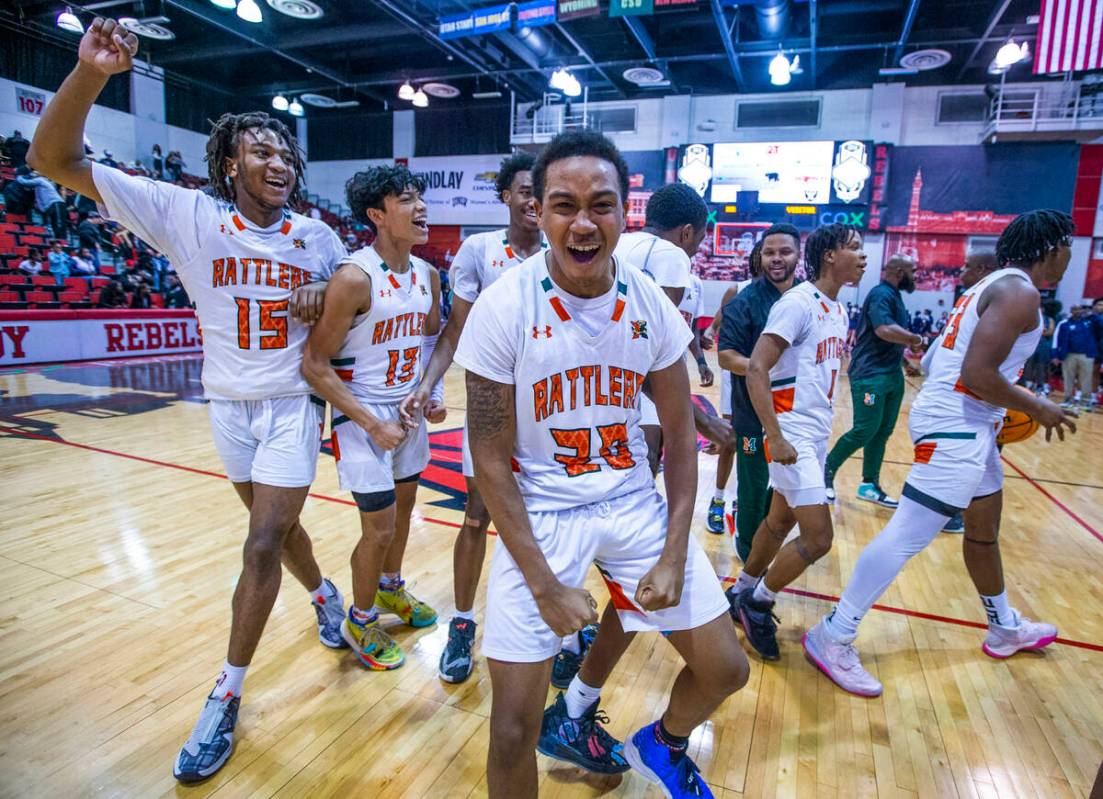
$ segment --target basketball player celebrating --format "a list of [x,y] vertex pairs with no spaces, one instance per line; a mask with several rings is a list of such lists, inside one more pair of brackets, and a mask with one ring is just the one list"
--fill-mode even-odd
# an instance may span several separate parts
[[303,314],[300,297],[306,284],[326,278],[346,251],[328,226],[287,210],[301,190],[303,161],[296,142],[284,125],[261,112],[220,117],[206,143],[212,195],[130,175],[84,158],[83,130],[89,110],[111,75],[129,70],[138,45],[135,36],[111,19],[96,18],[79,43],[78,63],[45,110],[27,158],[40,173],[96,201],[106,214],[169,256],[197,310],[203,333],[203,380],[216,445],[232,484],[251,513],[241,572],[235,591],[227,659],[194,729],[174,764],[174,776],[185,783],[205,779],[218,771],[230,756],[244,678],[281,584],[281,560],[313,596],[322,644],[342,649],[338,618],[343,616],[343,598],[330,581],[322,577],[298,517],[314,474],[320,443],[321,408],[298,371],[309,322],[317,318],[320,307]]
[[[616,147],[599,133],[563,133],[548,144],[532,169],[537,212],[550,245],[496,282],[474,304],[455,357],[467,369],[468,417],[475,478],[500,533],[490,576],[484,651],[489,660],[492,691],[488,787],[491,797],[536,797],[537,773],[534,749],[540,728],[542,700],[561,637],[594,621],[597,603],[582,586],[591,562],[597,563],[615,600],[625,629],[663,631],[688,663],[675,682],[664,717],[634,734],[624,754],[639,771],[674,796],[712,796],[685,751],[688,736],[727,696],[746,682],[747,668],[708,558],[689,532],[696,478],[695,440],[684,354],[690,335],[676,309],[652,281],[613,254],[625,222],[628,170]],[[667,505],[657,491],[646,463],[647,448],[639,424],[638,400],[646,379],[667,437]],[[593,732],[594,755],[609,751],[610,739],[598,725],[595,707],[581,724]]]
[[1045,209],[1021,215],[1010,223],[997,242],[997,262],[1004,267],[981,279],[960,297],[942,334],[929,348],[923,364],[928,376],[912,407],[908,423],[916,453],[898,507],[889,523],[863,551],[835,610],[806,633],[803,647],[815,664],[845,691],[864,696],[879,696],[883,686],[863,668],[853,644],[861,620],[913,555],[925,549],[953,514],[964,511],[963,557],[988,619],[988,632],[981,649],[992,658],[1007,658],[1019,651],[1045,648],[1057,638],[1056,626],[1028,620],[1011,607],[1006,593],[998,538],[1002,505],[1003,472],[995,442],[1005,407],[1024,412],[1046,428],[1047,441],[1055,431],[1063,441],[1065,428],[1074,433],[1073,415],[1050,402],[1013,387],[1042,333],[1039,286],[1059,282],[1069,263],[1073,223],[1069,214]]
[[333,405],[332,440],[341,489],[351,491],[360,513],[361,537],[351,556],[354,599],[341,630],[346,641],[356,649],[359,661],[370,670],[387,670],[402,666],[405,657],[397,643],[379,624],[378,609],[390,611],[415,628],[434,623],[437,613],[406,590],[401,570],[419,478],[430,457],[426,422],[420,415],[412,428],[404,425],[397,406],[419,375],[423,336],[435,336],[439,329],[439,275],[428,263],[410,255],[411,248],[428,241],[427,207],[422,197],[426,183],[403,166],[379,166],[354,174],[345,188],[353,218],[364,221],[376,235],[373,243],[350,256],[334,273],[322,316],[310,334],[303,361],[303,373],[316,391]]
[[[452,263],[450,270],[454,296],[452,310],[417,388],[403,400],[401,407],[404,423],[415,424],[417,415],[429,405],[431,388],[438,384],[449,367],[472,305],[481,292],[509,270],[541,249],[543,244],[534,208],[531,177],[533,155],[519,151],[503,160],[499,169],[496,186],[499,200],[509,209],[509,225],[507,229],[471,235],[463,242]],[[438,671],[441,679],[450,683],[464,682],[473,670],[472,650],[476,629],[473,606],[485,556],[487,531],[490,518],[474,480],[466,422],[463,440],[462,466],[467,492],[464,521],[454,543],[453,570],[455,613],[450,623],[447,643],[441,654]]]
[[796,228],[787,224],[776,224],[766,230],[752,254],[752,275],[758,275],[724,307],[718,342],[718,357],[721,368],[731,377],[732,389],[728,410],[736,436],[737,495],[733,544],[737,556],[745,562],[749,556],[755,536],[767,514],[772,500],[769,485],[769,471],[762,436],[762,425],[749,396],[746,377],[752,352],[766,326],[770,312],[777,301],[794,285],[796,268],[800,258],[800,234]]
[[[728,592],[733,616],[742,626],[752,647],[766,660],[779,659],[773,610],[777,593],[800,576],[807,568],[831,549],[833,531],[824,478],[824,463],[832,427],[834,393],[848,328],[848,315],[836,298],[842,286],[859,283],[867,261],[858,229],[835,223],[816,229],[805,243],[805,256],[810,279],[787,291],[771,308],[767,323],[751,354],[746,383],[753,407],[763,427],[769,474],[774,490],[769,510],[754,538],[743,571]],[[794,524],[799,525],[799,537],[781,546]],[[770,268],[764,245],[764,268]]]
[[[622,234],[616,255],[640,269],[655,281],[680,311],[684,297],[692,290],[690,257],[695,254],[706,233],[708,210],[702,198],[687,184],[675,183],[661,187],[649,197],[645,212],[645,224],[643,230]],[[657,475],[663,437],[653,402],[644,395],[641,399],[642,424],[648,447],[648,457],[652,473]],[[694,341],[689,348],[699,366],[701,386],[711,386],[713,379],[698,342]]]

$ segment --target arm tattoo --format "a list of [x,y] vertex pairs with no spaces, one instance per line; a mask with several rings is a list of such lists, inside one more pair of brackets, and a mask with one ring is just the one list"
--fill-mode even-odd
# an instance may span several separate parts
[[466,375],[467,399],[467,419],[469,436],[472,440],[491,438],[509,433],[511,439],[516,425],[514,405],[514,386],[495,382],[468,371]]

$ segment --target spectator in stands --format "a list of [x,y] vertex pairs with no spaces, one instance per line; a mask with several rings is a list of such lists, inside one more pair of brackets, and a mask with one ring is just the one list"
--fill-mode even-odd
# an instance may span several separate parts
[[322,215],[320,209],[316,206],[311,206],[308,215],[313,219],[318,220],[322,220]]
[[183,170],[187,167],[180,152],[175,150],[169,152],[165,160],[165,169],[173,181],[183,181]]
[[100,160],[100,163],[113,168],[120,168],[120,164],[114,160],[112,152],[105,149],[103,156]]
[[934,329],[935,328],[933,314],[929,308],[924,310],[924,326],[925,328],[924,335],[929,338],[933,338],[935,334]]
[[21,262],[18,267],[19,271],[28,275],[35,275],[40,274],[44,265],[44,257],[41,248],[36,247],[32,247],[29,251],[28,257]]
[[1094,381],[1093,391],[1098,393],[1100,388],[1101,370],[1103,367],[1103,297],[1095,299],[1093,303],[1093,313],[1092,317],[1096,341],[1096,346],[1097,352],[1095,360],[1093,377]]
[[15,130],[12,136],[5,140],[5,148],[13,167],[18,168],[24,166],[26,162],[26,155],[30,145],[29,141],[25,139],[19,130]]
[[78,220],[82,221],[92,214],[97,213],[95,200],[84,195],[78,194],[74,194],[73,204],[78,214]]
[[1047,301],[1042,304],[1043,321],[1042,326],[1042,334],[1035,351],[1026,363],[1024,371],[1024,380],[1026,387],[1034,391],[1037,396],[1046,397],[1050,393],[1049,378],[1049,369],[1051,360],[1053,356],[1053,341],[1056,325],[1056,318],[1062,305],[1056,301]]
[[910,332],[914,333],[918,335],[923,335],[923,316],[920,310],[916,310],[913,315],[909,326]]
[[143,283],[137,287],[132,296],[130,307],[133,309],[149,309],[152,305],[150,287]]
[[1092,384],[1092,371],[1097,353],[1093,320],[1086,306],[1077,305],[1072,307],[1072,315],[1061,327],[1057,339],[1056,360],[1061,363],[1064,387],[1063,407],[1070,407],[1079,402],[1086,409],[1093,405]]
[[90,252],[87,248],[81,248],[78,253],[70,249],[71,257],[71,268],[73,273],[78,276],[85,277],[90,277],[96,275],[96,268],[95,263]]
[[55,278],[57,286],[64,285],[64,279],[70,275],[71,267],[71,257],[65,252],[62,241],[54,241],[48,257],[50,272]]
[[99,302],[99,307],[114,308],[125,307],[128,302],[127,294],[121,285],[113,279],[101,290]]
[[178,277],[174,274],[168,274],[166,282],[165,304],[167,308],[186,308],[191,306],[191,302]]
[[16,169],[16,178],[7,182],[3,188],[3,192],[5,211],[7,215],[15,215],[28,216],[34,205],[35,195],[32,187],[28,187],[21,182],[21,178],[30,174],[30,169],[24,164]]
[[165,163],[161,148],[159,144],[153,144],[150,156],[150,170],[153,177],[158,180],[162,180],[164,173]]
[[16,178],[21,184],[34,193],[34,206],[40,212],[55,238],[67,239],[69,231],[69,215],[67,206],[54,183],[47,178],[32,171],[25,175],[20,175]]
[[77,231],[80,249],[87,249],[92,256],[97,272],[100,268],[100,258],[99,247],[101,240],[101,228],[102,218],[98,212],[93,211],[78,224]]

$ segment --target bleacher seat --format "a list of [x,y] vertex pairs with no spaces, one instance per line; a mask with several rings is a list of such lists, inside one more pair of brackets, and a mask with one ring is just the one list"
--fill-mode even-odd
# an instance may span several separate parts
[[89,285],[87,279],[79,277],[69,277],[64,279],[64,283],[66,291],[70,291],[85,295],[88,293]]
[[165,308],[165,303],[163,295],[159,293],[151,293],[151,307],[156,308]]
[[52,275],[46,274],[48,275],[36,275],[31,277],[30,281],[34,286],[39,287],[56,286],[56,280]]
[[104,263],[101,262],[100,270],[101,274],[106,275],[113,275],[117,272],[113,265]]
[[27,302],[32,304],[37,308],[59,308],[61,303],[56,300],[54,293],[42,291],[30,291],[25,294],[25,298]]

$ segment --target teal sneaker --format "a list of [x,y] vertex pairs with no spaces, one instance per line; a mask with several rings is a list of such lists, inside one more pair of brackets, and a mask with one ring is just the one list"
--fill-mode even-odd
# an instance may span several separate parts
[[708,508],[707,523],[707,531],[713,534],[722,534],[724,531],[724,516],[725,504],[722,498],[713,497]]
[[856,493],[857,498],[866,501],[891,509],[896,509],[899,503],[897,499],[890,498],[876,482],[864,482],[858,485]]

